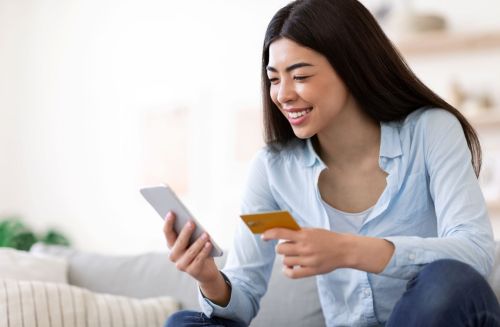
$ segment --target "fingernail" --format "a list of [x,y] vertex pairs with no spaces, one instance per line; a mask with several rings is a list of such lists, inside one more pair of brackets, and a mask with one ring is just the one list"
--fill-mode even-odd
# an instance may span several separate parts
[[170,210],[166,215],[165,218],[165,220],[170,220],[172,216],[172,214]]
[[202,239],[204,240],[208,240],[208,235],[205,233],[202,234]]

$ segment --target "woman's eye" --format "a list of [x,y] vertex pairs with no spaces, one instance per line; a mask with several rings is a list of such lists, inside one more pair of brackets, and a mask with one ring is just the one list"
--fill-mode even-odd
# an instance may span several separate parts
[[277,78],[269,78],[269,82],[272,84],[277,84],[279,81],[279,79]]
[[302,81],[308,78],[310,76],[306,76],[300,75],[302,76],[294,76],[294,80],[298,81]]

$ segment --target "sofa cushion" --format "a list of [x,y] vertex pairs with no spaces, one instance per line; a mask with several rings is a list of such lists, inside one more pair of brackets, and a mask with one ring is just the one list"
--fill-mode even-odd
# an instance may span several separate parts
[[178,310],[178,303],[170,297],[164,297],[145,299],[137,299],[114,295],[94,293],[88,290],[65,284],[35,281],[26,281],[3,279],[0,283],[0,326],[20,327],[29,326],[48,327],[63,326],[67,327],[90,326],[127,326],[142,327],[149,326],[153,327],[162,326],[168,316]]
[[27,252],[10,248],[0,248],[0,278],[6,278],[22,280],[31,280],[48,281],[62,283],[67,283],[67,263],[65,259],[44,255],[34,255]]
[[252,327],[277,326],[311,326],[320,327],[325,326],[324,318],[318,296],[315,276],[311,277],[298,279],[288,279],[282,272],[282,267],[281,258],[277,256],[273,269],[267,292],[261,300],[259,313],[254,319],[251,324]]

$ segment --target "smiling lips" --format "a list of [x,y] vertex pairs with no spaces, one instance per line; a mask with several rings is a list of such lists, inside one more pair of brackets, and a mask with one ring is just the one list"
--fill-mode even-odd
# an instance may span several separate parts
[[311,112],[313,108],[307,108],[303,109],[294,109],[284,110],[286,116],[291,124],[295,126],[302,124],[306,119],[307,118],[307,114]]

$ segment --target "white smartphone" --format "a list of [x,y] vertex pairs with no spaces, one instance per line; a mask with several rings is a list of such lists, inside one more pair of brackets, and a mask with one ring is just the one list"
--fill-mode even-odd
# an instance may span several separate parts
[[[172,211],[177,216],[174,225],[174,230],[179,234],[184,225],[190,220],[194,222],[196,226],[195,230],[191,236],[189,244],[191,244],[202,235],[205,231],[201,225],[188,210],[169,186],[164,184],[157,186],[140,188],[140,192],[162,218],[163,220],[169,211]],[[210,255],[213,257],[222,256],[223,252],[219,246],[211,239],[212,249]]]

